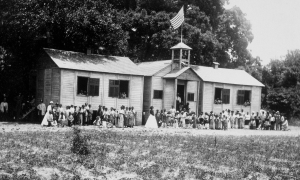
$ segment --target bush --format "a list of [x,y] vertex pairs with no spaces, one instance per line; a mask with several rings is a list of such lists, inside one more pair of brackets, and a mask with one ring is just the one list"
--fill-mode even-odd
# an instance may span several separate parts
[[81,130],[77,127],[75,127],[74,126],[73,131],[71,150],[72,152],[79,155],[86,155],[90,154],[90,144],[89,146],[88,142],[90,139],[90,137],[81,134]]

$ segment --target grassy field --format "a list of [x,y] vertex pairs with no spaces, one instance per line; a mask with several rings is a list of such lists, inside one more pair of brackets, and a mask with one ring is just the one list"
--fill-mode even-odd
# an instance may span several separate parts
[[90,129],[82,129],[81,135],[87,137],[90,154],[85,156],[71,153],[73,133],[71,128],[58,129],[54,128],[43,128],[33,131],[0,131],[0,179],[108,179],[206,179],[300,179],[300,136],[269,136],[257,135],[253,136],[215,135],[195,135],[187,130],[179,131],[175,133],[164,133],[164,130],[130,129],[109,129],[105,130],[96,128]]

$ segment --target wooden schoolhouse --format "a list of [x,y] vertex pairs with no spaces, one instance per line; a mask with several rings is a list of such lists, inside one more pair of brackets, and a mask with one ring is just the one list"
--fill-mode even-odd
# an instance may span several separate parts
[[179,97],[181,104],[189,104],[190,111],[199,112],[212,112],[219,113],[223,110],[227,109],[235,111],[243,109],[246,112],[259,111],[261,106],[261,89],[264,85],[243,70],[228,69],[224,68],[219,68],[217,62],[213,63],[213,67],[190,65],[190,51],[193,49],[181,42],[171,48],[172,56],[171,60],[156,61],[150,62],[143,62],[138,65],[144,74],[144,95],[143,109],[146,113],[150,106],[154,106],[154,110],[159,109],[165,109],[168,111],[173,106],[178,109],[178,97]]
[[198,66],[190,64],[190,53],[192,48],[181,42],[171,48],[172,56],[170,60],[166,60],[147,62],[136,64],[126,57],[96,55],[89,52],[82,53],[45,48],[38,62],[37,89],[36,99],[43,99],[47,105],[50,101],[58,102],[64,106],[80,106],[86,103],[91,104],[93,110],[97,110],[99,105],[103,105],[109,108],[112,107],[118,109],[123,105],[127,107],[134,107],[137,112],[137,125],[141,125],[145,123],[142,119],[142,112],[146,113],[145,120],[148,116],[150,106],[154,106],[154,110],[170,109],[173,106],[178,109],[180,98],[180,104],[189,104],[190,111],[198,112],[208,112],[212,111],[218,113],[226,109],[237,111],[243,110],[250,113],[259,111],[261,107],[261,89],[264,85],[243,70],[227,69],[218,67],[219,63],[214,62],[213,67]]
[[143,93],[143,85],[144,77],[136,64],[126,57],[110,56],[106,56],[91,54],[91,52],[83,53],[44,48],[38,62],[36,99],[43,99],[47,105],[50,101],[61,104],[65,107],[70,105],[81,106],[86,103],[91,104],[93,110],[97,110],[99,105],[105,106],[109,109],[112,107],[118,109],[123,105],[127,107],[133,107],[137,112],[137,125],[141,125],[142,121]]

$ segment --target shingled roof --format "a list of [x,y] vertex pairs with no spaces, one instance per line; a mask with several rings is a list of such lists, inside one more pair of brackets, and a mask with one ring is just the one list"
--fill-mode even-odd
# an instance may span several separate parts
[[239,85],[258,86],[264,87],[264,85],[249,74],[246,71],[242,70],[233,69],[219,68],[216,69],[212,67],[201,66],[197,66],[193,65],[191,67],[193,68],[196,73],[200,76],[203,81],[221,83]]
[[157,61],[143,62],[139,64],[138,65],[139,69],[140,67],[140,72],[144,74],[146,76],[151,76],[155,74],[161,70],[165,68],[171,64],[172,60],[160,60],[162,61]]
[[111,56],[106,56],[94,54],[88,55],[84,53],[69,51],[65,51],[61,50],[44,48],[44,50],[59,68],[78,70],[98,72],[113,73],[119,74],[138,75],[143,75],[142,71],[140,71],[139,67],[134,63],[127,57]]

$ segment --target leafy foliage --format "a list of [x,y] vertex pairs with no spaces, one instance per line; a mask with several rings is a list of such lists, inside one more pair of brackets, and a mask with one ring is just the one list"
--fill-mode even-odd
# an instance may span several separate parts
[[[191,56],[191,64],[210,65],[215,60],[219,61],[223,67],[234,68],[240,66],[244,66],[246,61],[252,57],[246,48],[253,38],[249,21],[238,7],[227,10],[223,7],[225,0],[200,1],[190,0],[127,0],[123,1],[117,0],[89,0],[85,1],[79,0],[1,0],[0,5],[0,45],[12,55],[10,72],[0,76],[5,80],[9,77],[15,80],[20,80],[19,83],[6,82],[2,87],[10,87],[13,92],[19,89],[30,90],[28,79],[35,79],[29,75],[35,73],[36,65],[36,60],[42,47],[85,52],[87,48],[93,49],[96,54],[128,56],[134,60],[144,61],[170,59],[171,55],[169,48],[180,41],[180,28],[174,31],[170,26],[170,19],[175,16],[179,9],[184,5],[185,9],[185,21],[182,27],[183,41],[193,48]],[[14,77],[21,74],[23,78]]]
[[266,86],[267,96],[264,97],[264,103],[271,109],[278,110],[284,113],[288,116],[300,116],[300,107],[299,109],[300,103],[300,71],[300,50],[295,50],[293,51],[289,51],[283,60],[279,60],[277,59],[273,60],[269,63],[267,67],[263,68],[262,75],[262,81]]

